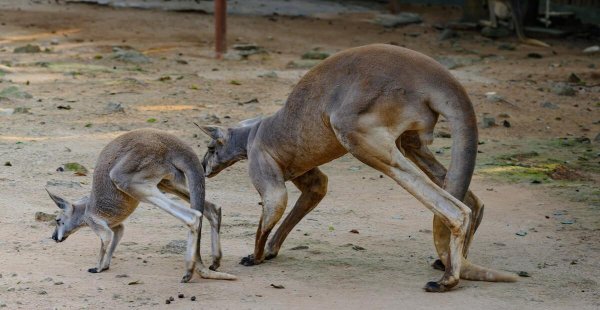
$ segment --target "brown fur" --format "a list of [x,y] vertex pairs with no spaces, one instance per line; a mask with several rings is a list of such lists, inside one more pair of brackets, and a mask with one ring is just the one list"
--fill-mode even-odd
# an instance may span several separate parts
[[[429,291],[446,291],[457,284],[461,273],[480,280],[499,280],[500,276],[488,277],[483,273],[502,274],[498,272],[480,268],[465,260],[466,249],[481,218],[483,207],[473,194],[469,193],[470,208],[461,201],[466,195],[474,168],[477,149],[477,131],[475,113],[465,90],[448,71],[432,59],[415,51],[393,46],[377,44],[350,49],[330,57],[305,75],[291,93],[284,107],[268,118],[247,121],[234,128],[224,129],[212,126],[202,127],[203,131],[213,138],[203,161],[207,176],[211,177],[240,159],[248,158],[250,177],[263,200],[263,212],[257,232],[254,253],[241,261],[245,265],[254,265],[276,256],[286,236],[298,222],[320,202],[327,190],[327,178],[317,167],[349,152],[361,161],[386,174],[411,193],[435,214],[435,236],[436,247],[445,266],[445,275],[437,282],[429,282],[425,289]],[[433,129],[440,114],[451,124],[453,140],[451,165],[448,170],[440,166],[426,147],[433,139]],[[287,202],[286,181],[292,181],[302,192],[293,209],[272,238],[265,253],[267,239],[273,227],[283,215]]]

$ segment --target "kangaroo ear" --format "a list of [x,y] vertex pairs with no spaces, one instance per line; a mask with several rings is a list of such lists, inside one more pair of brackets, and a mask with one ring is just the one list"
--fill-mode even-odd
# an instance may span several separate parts
[[70,207],[71,205],[67,200],[59,196],[52,193],[46,188],[46,190],[50,197],[56,204],[59,208],[64,210]]
[[218,141],[223,142],[225,137],[225,133],[224,129],[218,126],[198,126],[204,133],[213,139]]

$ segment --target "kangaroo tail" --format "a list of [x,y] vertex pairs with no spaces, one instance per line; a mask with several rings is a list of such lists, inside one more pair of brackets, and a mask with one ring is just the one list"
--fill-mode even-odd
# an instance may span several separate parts
[[234,275],[222,272],[214,271],[204,266],[200,266],[202,267],[196,269],[202,278],[207,279],[228,280],[237,280],[237,277]]
[[490,269],[474,264],[470,262],[464,257],[461,264],[460,277],[462,279],[478,281],[499,282],[516,282],[519,277],[515,274],[507,273]]
[[446,117],[450,124],[452,135],[451,160],[444,181],[443,188],[457,199],[463,201],[470,184],[475,165],[476,155],[477,157],[478,135],[477,124],[474,110],[471,102],[463,88],[456,81],[456,85],[447,103],[443,105],[436,105],[436,111]]
[[198,158],[190,148],[188,157],[187,155],[185,158],[174,163],[176,167],[182,171],[186,177],[189,191],[190,204],[192,208],[204,214],[205,200],[205,184],[204,171]]

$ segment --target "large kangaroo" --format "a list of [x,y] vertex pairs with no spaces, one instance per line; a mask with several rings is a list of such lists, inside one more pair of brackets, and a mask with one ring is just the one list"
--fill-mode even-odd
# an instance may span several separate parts
[[[137,207],[140,201],[153,204],[185,223],[189,228],[186,257],[186,271],[181,282],[188,282],[192,277],[196,262],[200,265],[197,270],[203,278],[226,279],[235,279],[234,275],[213,271],[219,267],[222,254],[219,235],[221,219],[221,210],[205,199],[204,173],[199,159],[190,147],[173,135],[158,130],[144,129],[129,132],[118,137],[107,145],[100,154],[94,171],[91,195],[72,203],[57,195],[47,192],[61,210],[56,219],[56,228],[51,238],[60,243],[81,227],[88,226],[102,239],[98,266],[87,270],[92,273],[98,273],[108,269],[114,252],[124,232],[123,222]],[[213,263],[209,270],[203,265],[200,254],[200,236],[203,215],[205,214],[211,226],[211,240]],[[163,192],[173,193],[191,204],[192,210],[168,198]]]
[[[492,281],[515,281],[515,276],[477,266],[465,259],[468,245],[482,217],[483,205],[468,189],[474,168],[478,142],[476,119],[472,105],[464,89],[450,73],[433,59],[412,50],[388,45],[377,44],[349,49],[332,56],[308,72],[299,82],[290,95],[284,107],[269,117],[242,122],[239,127],[225,129],[206,125],[201,129],[212,138],[203,161],[206,176],[213,177],[225,168],[244,158],[248,158],[250,178],[263,199],[263,210],[256,236],[254,254],[242,259],[242,264],[250,266],[276,256],[285,238],[295,225],[322,200],[327,190],[327,178],[318,167],[349,152],[361,161],[389,176],[413,195],[434,213],[434,233],[435,245],[441,261],[438,265],[446,270],[440,281],[427,283],[424,290],[436,292],[446,291],[458,284],[459,278]],[[433,131],[439,115],[445,117],[451,125],[453,139],[451,164],[448,171],[438,162],[427,147],[433,141]],[[289,179],[300,189],[302,194],[269,243],[266,254],[264,250],[269,233],[282,216],[287,204],[287,193],[285,183]]]

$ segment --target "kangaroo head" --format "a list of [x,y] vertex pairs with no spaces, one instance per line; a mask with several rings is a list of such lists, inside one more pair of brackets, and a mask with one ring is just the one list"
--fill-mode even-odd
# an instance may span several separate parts
[[57,242],[65,241],[68,236],[76,231],[80,228],[86,225],[84,218],[85,211],[88,203],[88,197],[85,197],[73,203],[72,203],[61,197],[52,193],[47,190],[50,197],[61,210],[56,219],[56,228],[51,238]]
[[201,130],[211,138],[211,140],[208,145],[208,149],[203,159],[203,166],[207,177],[214,176],[224,169],[232,165],[238,161],[247,158],[247,151],[248,133],[249,131],[247,127],[242,127],[225,129],[218,126],[199,126]]

